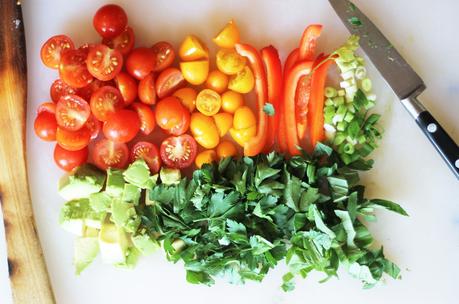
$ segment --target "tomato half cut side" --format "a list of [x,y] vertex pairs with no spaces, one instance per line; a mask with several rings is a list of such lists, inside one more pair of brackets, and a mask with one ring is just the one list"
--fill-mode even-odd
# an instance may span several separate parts
[[180,135],[184,133],[188,130],[190,123],[190,114],[188,110],[183,106],[181,102],[178,98],[174,96],[170,96],[165,98],[157,103],[155,110],[155,116],[157,125],[164,130],[169,134],[176,135]]
[[137,81],[131,76],[128,73],[124,72],[120,72],[115,78],[115,82],[117,87],[123,98],[124,102],[126,106],[129,105],[134,102],[134,101],[137,97],[138,92],[138,88]]
[[135,37],[133,29],[131,27],[127,27],[122,33],[117,36],[113,38],[103,38],[102,43],[106,45],[112,49],[115,49],[119,51],[123,56],[128,54],[132,49],[134,47],[135,41]]
[[39,113],[36,118],[34,122],[34,130],[36,135],[40,138],[45,141],[55,141],[56,139],[57,128],[58,128],[56,120],[54,114],[46,111],[45,112]]
[[81,165],[87,162],[89,152],[88,147],[86,147],[80,150],[73,151],[69,151],[61,147],[60,145],[56,144],[54,151],[54,159],[57,166],[63,170],[68,172],[72,170],[76,167]]
[[60,79],[56,79],[52,84],[50,88],[50,95],[51,99],[55,102],[58,102],[61,97],[67,95],[72,95],[76,94],[76,90],[70,86]]
[[93,25],[96,30],[102,37],[107,38],[112,38],[117,36],[121,34],[125,29],[128,23],[128,18],[126,13],[123,8],[117,5],[113,4],[109,4],[101,7],[97,11],[93,18]]
[[40,104],[38,108],[37,109],[37,114],[39,114],[43,112],[46,112],[54,114],[56,113],[56,103],[52,102],[45,102],[41,104]]
[[89,117],[91,113],[90,106],[85,100],[80,97],[76,95],[68,95],[61,97],[56,106],[56,119],[59,126],[66,129],[70,131],[75,131],[81,128],[85,124]]
[[194,138],[187,134],[182,135],[170,137],[164,140],[161,145],[160,150],[161,159],[168,167],[180,169],[188,167],[193,163],[196,157],[197,149],[197,144]]
[[138,89],[138,96],[141,102],[145,103],[146,104],[152,105],[156,103],[156,97],[155,82],[155,78],[153,73],[150,73],[149,75],[144,78],[139,82]]
[[123,109],[118,111],[114,114],[105,122],[103,126],[103,130],[104,136],[108,139],[113,141],[126,143],[132,140],[136,136],[140,129],[141,125],[140,119],[136,112],[129,110]]
[[71,49],[66,51],[62,54],[59,66],[59,73],[60,77],[65,83],[74,88],[81,88],[86,86],[93,81],[93,76],[89,72],[87,68],[86,62],[87,56],[86,51],[81,49]]
[[106,82],[98,80],[99,79],[94,79],[91,83],[86,86],[82,88],[78,88],[76,91],[76,95],[80,96],[81,97],[85,100],[89,102],[94,92],[98,90],[100,88],[104,86],[114,86],[115,84],[111,81]]
[[132,104],[132,108],[136,111],[139,117],[140,121],[140,130],[143,134],[148,135],[154,130],[156,124],[155,121],[155,115],[151,107],[147,105],[137,102],[136,102]]
[[102,121],[106,121],[117,111],[124,107],[124,102],[122,97],[120,93],[116,88],[109,86],[104,86],[95,91],[91,98],[90,103],[90,107],[93,114],[98,120]]
[[67,50],[74,49],[74,44],[72,40],[68,36],[64,35],[57,35],[48,39],[43,45],[40,52],[41,59],[45,66],[54,69],[58,69],[63,51]]
[[91,154],[93,161],[96,166],[102,170],[105,170],[109,168],[116,168],[121,169],[125,168],[128,162],[129,156],[129,151],[127,145],[123,143],[114,142],[107,139],[102,139],[95,144]]
[[158,72],[163,70],[169,67],[173,62],[175,58],[175,52],[172,45],[169,43],[165,41],[160,41],[152,46],[152,49],[155,54],[156,58],[155,67],[153,71]]
[[122,55],[119,51],[115,49],[110,49],[107,45],[100,44],[90,49],[86,60],[88,71],[96,78],[103,81],[107,81],[113,79],[121,70],[123,63],[123,59]]
[[60,127],[57,128],[56,137],[57,143],[63,148],[70,151],[75,151],[80,150],[89,145],[91,135],[91,131],[85,126],[80,129],[76,131],[70,131]]
[[144,47],[140,47],[132,50],[128,56],[126,60],[125,66],[128,73],[135,78],[139,80],[144,78],[154,70],[156,60],[156,56],[152,49]]
[[161,72],[157,78],[156,83],[156,91],[157,95],[160,99],[165,97],[171,95],[178,89],[183,87],[186,85],[186,81],[182,74],[182,73],[179,69],[170,67]]
[[142,141],[137,143],[132,147],[131,152],[131,163],[137,159],[144,159],[147,164],[153,174],[158,172],[161,166],[161,162],[158,149],[154,144],[149,142]]
[[90,130],[91,134],[91,139],[93,139],[97,138],[102,128],[102,123],[92,114],[91,114],[86,122],[85,126]]

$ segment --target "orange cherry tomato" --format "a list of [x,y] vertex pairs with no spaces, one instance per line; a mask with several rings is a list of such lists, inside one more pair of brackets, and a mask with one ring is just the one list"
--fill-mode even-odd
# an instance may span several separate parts
[[185,87],[185,88],[178,89],[178,90],[174,92],[173,96],[178,97],[183,105],[191,112],[193,112],[195,108],[196,103],[197,91],[194,89],[189,87]]
[[234,47],[236,43],[238,43],[240,39],[240,35],[239,30],[236,25],[234,21],[235,20],[230,20],[227,24],[219,33],[213,40],[216,45],[222,48],[232,48]]
[[196,107],[198,111],[207,116],[211,116],[214,115],[219,112],[219,111],[221,107],[221,99],[220,95],[216,92],[210,89],[204,89],[197,95],[196,102]]
[[229,113],[218,113],[213,116],[214,121],[219,133],[220,137],[223,137],[228,131],[232,126],[233,120],[233,116]]
[[217,155],[219,159],[222,159],[228,157],[233,157],[237,156],[237,149],[235,145],[232,142],[228,141],[223,141],[217,146],[216,151]]
[[239,93],[234,91],[229,90],[227,91],[221,95],[222,101],[222,110],[229,113],[234,114],[237,109],[244,105],[244,100],[242,94]]
[[184,40],[181,45],[179,49],[179,55],[182,60],[186,61],[190,61],[203,59],[207,59],[209,56],[209,52],[207,47],[201,42],[197,36],[193,35],[188,35]]
[[196,156],[195,160],[195,164],[197,168],[201,168],[204,164],[211,164],[211,163],[216,161],[217,160],[217,156],[214,150],[206,150],[201,152]]
[[216,147],[220,141],[220,137],[217,128],[213,119],[198,112],[192,114],[191,118],[190,129],[194,137],[199,144],[203,147],[207,149],[212,149]]
[[228,83],[229,80],[227,75],[218,70],[214,70],[209,73],[209,74],[206,81],[206,87],[215,91],[220,94],[224,92],[226,90]]
[[169,96],[159,101],[155,108],[156,120],[157,125],[168,133],[175,135],[180,135],[184,133],[188,130],[190,123],[190,114],[188,110],[183,106],[178,98],[173,96]]

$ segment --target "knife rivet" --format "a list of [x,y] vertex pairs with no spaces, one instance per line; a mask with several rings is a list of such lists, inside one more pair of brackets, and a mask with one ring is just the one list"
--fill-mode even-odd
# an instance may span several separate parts
[[428,132],[433,133],[437,131],[437,125],[433,123],[432,123],[428,125],[427,128]]
[[456,169],[457,167],[459,170],[459,160],[458,158],[455,162]]

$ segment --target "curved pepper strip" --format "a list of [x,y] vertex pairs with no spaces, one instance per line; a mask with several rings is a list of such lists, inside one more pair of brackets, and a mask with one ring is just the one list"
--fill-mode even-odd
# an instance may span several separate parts
[[301,62],[295,65],[291,70],[287,72],[287,76],[285,80],[284,95],[284,112],[288,150],[291,155],[299,155],[300,151],[298,150],[299,144],[295,111],[296,106],[295,99],[296,91],[298,83],[301,77],[309,75],[312,69],[313,63],[312,61],[307,61],[305,62]]
[[271,45],[261,50],[261,56],[266,70],[268,94],[268,100],[273,106],[275,114],[268,117],[268,130],[266,143],[264,151],[268,153],[272,150],[276,140],[276,133],[278,129],[279,123],[280,109],[279,109],[283,83],[282,74],[282,68],[281,63],[277,49]]
[[265,103],[268,99],[266,76],[261,57],[257,50],[253,47],[247,44],[238,44],[234,45],[237,53],[242,56],[247,58],[250,64],[255,77],[255,84],[257,100],[258,122],[257,135],[244,144],[244,156],[254,156],[262,152],[266,144],[268,124],[268,117],[263,108]]
[[308,26],[303,33],[300,43],[299,52],[299,60],[304,61],[310,61],[314,60],[317,42],[318,39],[321,34],[322,29],[322,25],[318,24],[314,24]]
[[288,71],[290,71],[293,67],[298,61],[299,57],[299,48],[295,48],[288,56],[285,62],[284,67],[284,77],[286,76]]

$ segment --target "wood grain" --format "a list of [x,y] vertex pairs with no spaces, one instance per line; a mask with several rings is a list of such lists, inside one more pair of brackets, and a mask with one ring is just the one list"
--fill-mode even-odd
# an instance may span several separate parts
[[0,192],[6,232],[8,257],[8,265],[14,303],[55,303],[53,294],[42,251],[36,230],[28,184],[25,154],[25,122],[27,94],[26,77],[26,56],[21,7],[15,0],[0,0],[0,7]]

